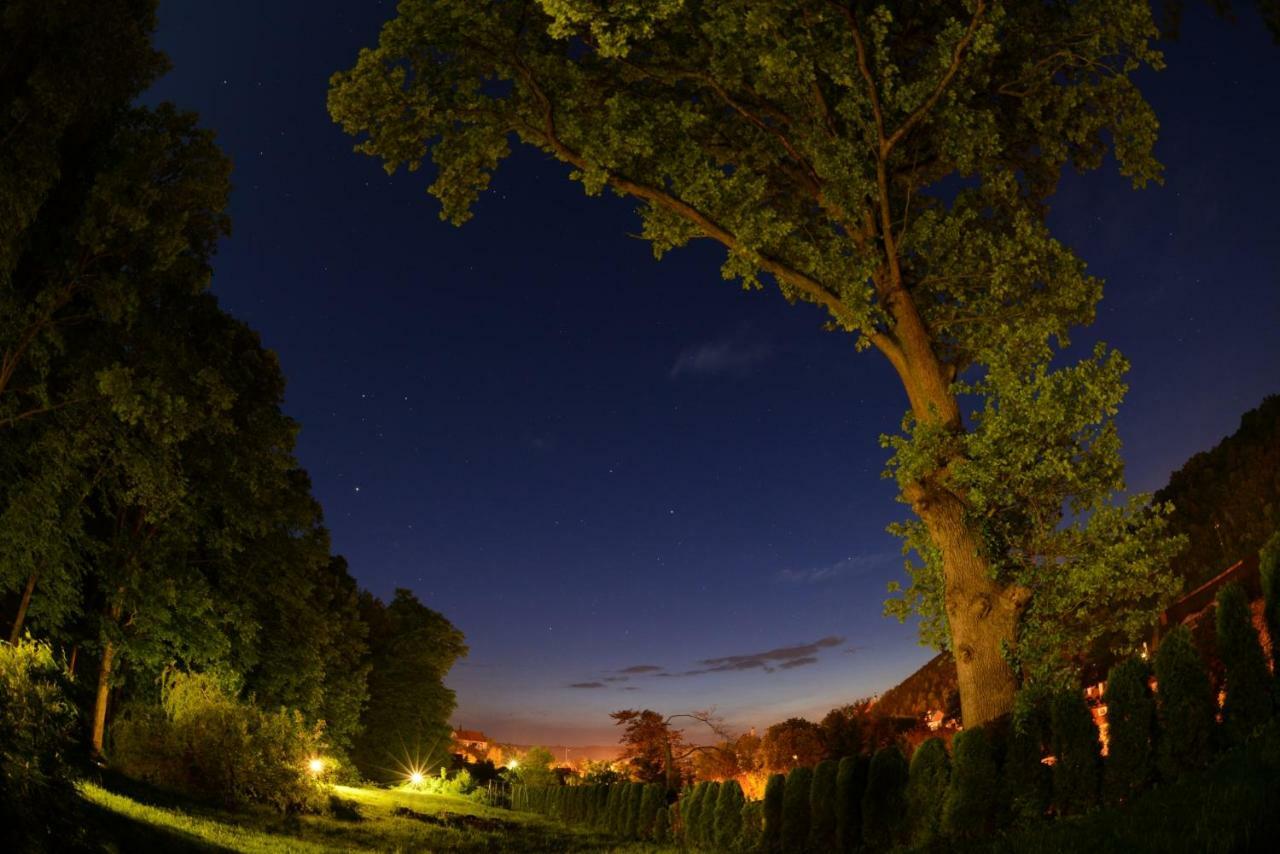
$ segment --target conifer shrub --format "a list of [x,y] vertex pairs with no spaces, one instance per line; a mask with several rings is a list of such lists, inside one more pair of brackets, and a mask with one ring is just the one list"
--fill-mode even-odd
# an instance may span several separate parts
[[642,839],[650,839],[653,835],[657,811],[665,805],[665,788],[658,784],[648,784],[643,786],[643,792],[639,808],[639,814],[637,826],[638,837]]
[[836,829],[836,850],[842,854],[851,854],[861,843],[862,832],[861,821],[861,805],[866,786],[869,763],[869,759],[862,755],[845,757],[840,760],[837,770],[835,815]]
[[638,782],[632,782],[627,785],[625,816],[623,822],[622,835],[628,838],[638,838],[640,822],[641,806],[645,784]]
[[959,731],[953,738],[949,781],[943,803],[940,825],[943,835],[959,840],[979,838],[988,834],[994,829],[1000,798],[1001,785],[993,749],[987,730],[981,727]]
[[786,854],[801,854],[806,851],[810,824],[810,794],[813,777],[813,769],[806,767],[798,767],[791,770],[786,778],[782,809],[782,851]]
[[908,782],[906,792],[907,820],[910,843],[915,846],[928,846],[939,838],[941,830],[941,817],[950,777],[950,762],[945,743],[941,738],[933,737],[925,741],[917,748],[910,761]]
[[1223,721],[1229,738],[1236,743],[1241,742],[1270,719],[1272,711],[1272,685],[1265,655],[1253,623],[1247,594],[1237,582],[1231,582],[1218,591],[1215,618],[1218,650],[1224,666],[1226,695],[1223,707]]
[[1277,530],[1259,552],[1261,580],[1264,598],[1264,619],[1270,643],[1273,669],[1273,681],[1276,687],[1275,700],[1280,704],[1280,530]]
[[608,790],[603,821],[603,829],[612,834],[617,834],[621,833],[622,822],[619,817],[622,809],[623,794],[628,786],[624,783],[615,783],[608,786]]
[[1003,769],[1003,802],[1008,804],[1010,816],[1016,824],[1024,824],[1043,818],[1050,806],[1052,787],[1051,769],[1042,762],[1049,739],[1047,696],[1041,691],[1027,687],[1018,693],[1015,699]]
[[759,852],[764,850],[764,801],[745,801],[742,807],[740,820],[741,832],[736,846],[737,850],[745,852]]
[[782,849],[782,824],[786,777],[781,774],[773,774],[767,779],[763,800],[763,829],[762,833],[764,850],[769,854],[779,854]]
[[707,783],[703,781],[695,784],[691,790],[681,802],[680,811],[684,840],[686,845],[693,846],[697,844],[697,839],[700,817],[707,788]]
[[1168,780],[1186,771],[1204,766],[1210,757],[1214,723],[1215,705],[1211,683],[1202,661],[1194,646],[1190,632],[1185,626],[1178,626],[1163,639],[1157,651],[1155,666],[1157,685],[1157,714],[1159,723],[1157,761],[1159,772]]
[[671,840],[670,818],[670,814],[667,806],[661,805],[655,812],[652,837],[654,842],[659,845],[665,845]]
[[888,849],[904,841],[906,812],[905,791],[909,776],[909,768],[906,758],[897,746],[890,746],[877,751],[869,764],[867,785],[862,802],[862,821],[863,841],[873,849]]
[[708,781],[705,785],[705,789],[699,805],[697,824],[694,834],[694,841],[697,845],[708,848],[714,847],[716,814],[716,810],[721,784],[716,781]]
[[834,851],[836,843],[835,837],[836,827],[835,813],[836,801],[836,779],[838,764],[833,760],[823,760],[814,767],[810,796],[810,824],[809,847],[811,851],[820,852]]
[[1103,795],[1108,804],[1124,803],[1144,789],[1151,780],[1154,768],[1153,747],[1155,716],[1155,702],[1149,687],[1149,668],[1146,662],[1134,657],[1118,663],[1108,674],[1105,692],[1108,729],[1108,754],[1104,761]]
[[729,851],[738,844],[742,830],[742,809],[745,802],[745,797],[741,787],[737,780],[731,779],[720,784],[717,800],[713,832],[713,838],[716,849],[723,851]]
[[1054,805],[1059,814],[1076,814],[1086,812],[1097,804],[1100,778],[1100,747],[1097,728],[1082,693],[1076,690],[1066,690],[1055,694],[1051,704],[1051,721],[1053,752],[1055,760],[1052,770]]

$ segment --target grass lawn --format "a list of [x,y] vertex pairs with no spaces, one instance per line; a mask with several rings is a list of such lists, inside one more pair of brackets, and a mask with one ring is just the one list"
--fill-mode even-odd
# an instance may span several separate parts
[[600,834],[567,827],[535,815],[482,806],[463,798],[419,793],[412,790],[335,787],[335,795],[356,805],[360,817],[344,819],[329,815],[282,816],[268,811],[227,812],[114,781],[105,786],[85,781],[78,786],[88,814],[86,829],[90,850],[117,852],[196,852],[229,851],[269,854],[276,852],[384,851],[405,852],[622,852],[633,854],[675,850],[637,843],[623,843]]

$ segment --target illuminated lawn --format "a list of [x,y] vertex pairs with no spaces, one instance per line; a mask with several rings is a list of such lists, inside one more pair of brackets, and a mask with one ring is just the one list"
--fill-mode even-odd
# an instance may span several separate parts
[[560,825],[534,815],[481,806],[463,798],[399,790],[335,787],[336,796],[357,804],[360,820],[345,820],[329,815],[286,817],[267,812],[228,812],[135,790],[112,790],[86,781],[79,789],[90,810],[89,841],[95,849],[126,852],[147,851],[325,852],[330,851],[586,852],[590,851],[651,852],[676,850],[637,843],[621,843],[602,835]]

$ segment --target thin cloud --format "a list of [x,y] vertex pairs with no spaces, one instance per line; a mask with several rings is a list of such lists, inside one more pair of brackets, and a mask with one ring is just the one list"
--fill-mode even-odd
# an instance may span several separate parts
[[858,574],[883,565],[889,560],[897,558],[897,553],[890,552],[850,556],[833,563],[801,569],[783,569],[776,574],[775,580],[780,583],[798,585],[818,584]]
[[654,665],[645,665],[634,665],[622,669],[616,672],[623,674],[637,675],[654,673],[662,671],[662,667]]
[[754,340],[743,332],[733,336],[703,343],[686,349],[679,354],[669,373],[671,380],[683,377],[713,377],[730,375],[743,376],[772,355],[772,348],[765,342]]
[[576,689],[596,689],[605,687],[604,682],[594,681],[584,682],[571,683],[568,687]]

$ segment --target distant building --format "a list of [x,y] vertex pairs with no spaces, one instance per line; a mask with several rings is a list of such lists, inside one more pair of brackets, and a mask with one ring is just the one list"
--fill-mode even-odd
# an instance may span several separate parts
[[501,764],[502,758],[502,749],[481,731],[460,729],[454,729],[452,735],[452,752],[462,756],[472,762],[492,761],[496,765]]

